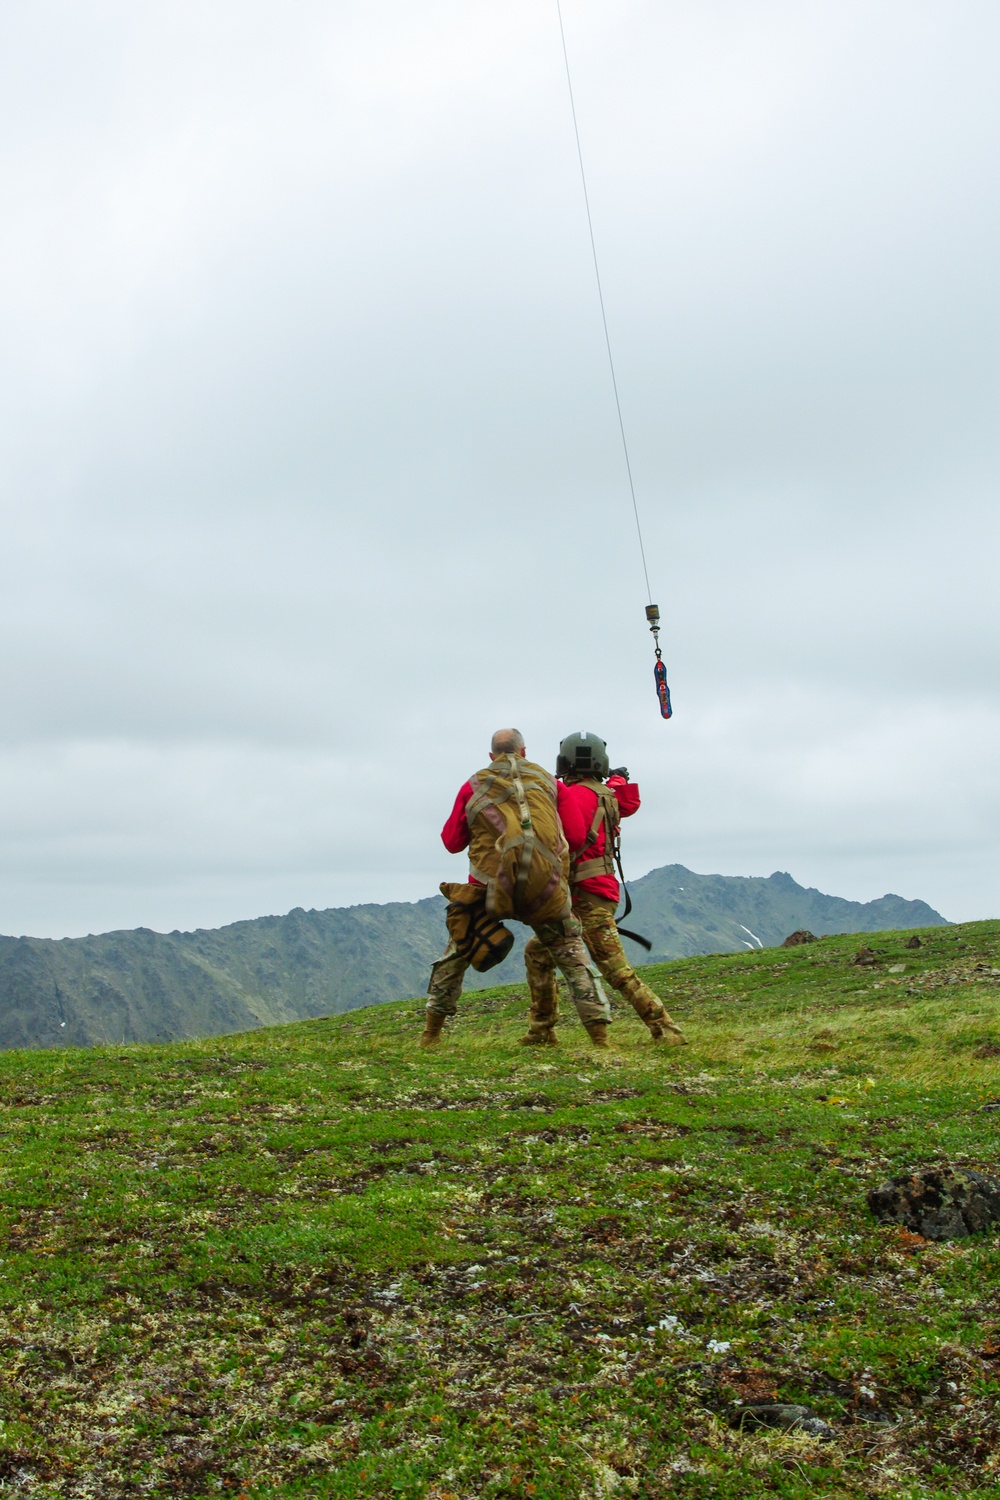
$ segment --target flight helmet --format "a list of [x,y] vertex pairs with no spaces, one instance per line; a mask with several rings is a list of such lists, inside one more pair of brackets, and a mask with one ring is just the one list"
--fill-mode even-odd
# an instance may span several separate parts
[[556,776],[576,775],[592,777],[603,780],[609,775],[610,764],[605,741],[592,732],[577,732],[563,739],[560,744],[556,765]]

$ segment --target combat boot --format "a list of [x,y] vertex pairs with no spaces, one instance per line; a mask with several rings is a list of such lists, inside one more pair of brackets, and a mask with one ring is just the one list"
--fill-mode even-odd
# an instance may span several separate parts
[[439,1013],[428,1009],[425,1013],[425,1027],[419,1038],[420,1047],[430,1047],[438,1044],[442,1030],[444,1026],[446,1017]]
[[688,1040],[679,1027],[665,1015],[659,1018],[651,1020],[646,1023],[653,1041],[663,1043],[668,1046],[688,1045]]
[[533,1026],[526,1034],[518,1039],[519,1045],[532,1046],[554,1046],[558,1044],[558,1039],[552,1026]]
[[606,1021],[585,1022],[585,1028],[594,1046],[600,1048],[608,1048],[609,1044],[607,1035],[608,1025]]
[[675,1025],[662,1003],[638,976],[634,976],[621,987],[621,992],[647,1027],[654,1042],[661,1042],[667,1045],[685,1045],[687,1040],[680,1028]]

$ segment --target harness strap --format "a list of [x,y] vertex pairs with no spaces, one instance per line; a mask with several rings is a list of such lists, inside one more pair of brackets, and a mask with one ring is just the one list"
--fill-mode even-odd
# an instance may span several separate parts
[[479,813],[487,806],[500,806],[513,795],[513,788],[505,788],[499,791],[493,791],[500,780],[496,775],[490,775],[469,800],[466,806],[466,819],[470,827]]
[[596,792],[597,800],[594,817],[581,850],[581,855],[596,842],[600,828],[609,821],[608,810],[605,804],[605,799],[602,795],[604,788],[599,791],[595,788],[591,788]]
[[570,875],[570,884],[575,885],[600,876],[614,874],[615,868],[613,861],[605,856],[600,856],[575,865]]
[[[582,847],[574,859],[570,879],[571,886],[602,875],[613,875],[615,870],[614,860],[617,856],[620,816],[617,799],[612,791],[601,783],[587,781],[582,783],[595,793],[597,800],[594,817]],[[600,855],[584,860],[583,856],[595,845],[602,826],[605,830],[605,849]]]
[[[616,871],[625,897],[625,907],[621,917],[628,917],[633,905],[622,867],[620,851],[620,813],[617,799],[612,791],[602,784],[585,782],[597,795],[598,800],[593,821],[583,846],[574,863],[571,875],[571,886],[603,874],[613,875]],[[582,862],[582,854],[595,843],[602,823],[606,829],[605,851],[599,856]],[[618,926],[619,933],[651,951],[652,943],[641,935]]]

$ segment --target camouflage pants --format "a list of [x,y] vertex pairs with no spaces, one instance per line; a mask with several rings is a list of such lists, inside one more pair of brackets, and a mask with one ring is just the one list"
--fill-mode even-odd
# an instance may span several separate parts
[[[646,1024],[670,1019],[660,1000],[639,977],[625,955],[614,919],[616,902],[584,892],[578,896],[574,905],[574,914],[579,920],[587,949],[604,979],[627,1000]],[[555,968],[547,951],[530,940],[524,952],[531,1000],[532,1024],[552,1026],[557,1018],[558,993]]]
[[[599,990],[590,971],[587,951],[584,945],[579,921],[572,915],[565,918],[546,921],[533,928],[533,935],[526,947],[526,962],[531,986],[531,964],[528,958],[528,949],[544,955],[544,961],[551,969],[553,993],[556,986],[556,970],[562,973],[581,1020],[584,1024],[611,1019],[607,999]],[[428,993],[427,1010],[438,1015],[455,1016],[465,972],[470,963],[457,954],[450,940],[444,954],[432,967]],[[531,1021],[535,1025],[534,992],[532,988]]]

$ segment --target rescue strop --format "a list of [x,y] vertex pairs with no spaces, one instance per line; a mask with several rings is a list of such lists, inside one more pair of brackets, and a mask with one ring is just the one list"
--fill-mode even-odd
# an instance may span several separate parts
[[665,719],[671,719],[672,709],[665,665],[662,659],[662,653],[659,643],[660,618],[658,606],[650,604],[646,606],[646,617],[654,639],[655,655],[654,678],[661,715]]

